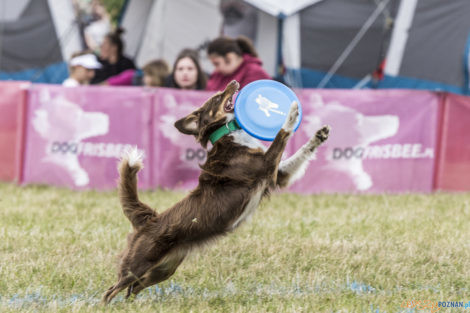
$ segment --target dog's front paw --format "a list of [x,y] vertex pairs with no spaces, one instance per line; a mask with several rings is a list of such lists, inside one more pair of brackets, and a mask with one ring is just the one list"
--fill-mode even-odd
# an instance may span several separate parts
[[282,128],[286,131],[288,132],[292,132],[295,125],[297,121],[298,115],[299,117],[299,112],[298,103],[295,101],[294,100],[291,104],[289,112],[287,117]]
[[324,126],[316,132],[315,137],[319,142],[320,143],[322,143],[328,139],[330,128],[330,126],[326,125]]
[[311,138],[307,146],[307,148],[310,152],[314,152],[316,148],[322,144],[322,143],[328,139],[330,128],[327,124],[326,126],[324,126],[316,132],[315,136]]

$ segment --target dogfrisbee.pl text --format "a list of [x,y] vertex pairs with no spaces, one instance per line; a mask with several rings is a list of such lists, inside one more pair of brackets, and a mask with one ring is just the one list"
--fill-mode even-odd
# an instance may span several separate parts
[[462,301],[440,301],[420,300],[404,300],[401,305],[402,308],[414,308],[417,310],[421,310],[430,309],[431,313],[438,312],[442,308],[461,308],[470,309],[470,300],[466,304]]

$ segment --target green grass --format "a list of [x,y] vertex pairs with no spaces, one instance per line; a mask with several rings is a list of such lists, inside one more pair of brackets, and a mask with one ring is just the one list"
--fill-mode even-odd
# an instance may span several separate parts
[[[406,300],[457,301],[469,302],[470,295],[470,194],[398,195],[323,195],[303,196],[287,194],[276,194],[262,204],[251,220],[226,237],[191,255],[167,282],[145,290],[134,301],[124,301],[121,293],[107,308],[99,304],[101,294],[116,280],[116,257],[125,244],[130,225],[122,214],[115,192],[78,192],[43,186],[20,187],[10,184],[0,184],[0,312],[275,312],[409,312],[399,306]],[[141,199],[161,211],[182,197],[183,193],[165,191],[141,192]],[[441,308],[440,312],[455,312]]]

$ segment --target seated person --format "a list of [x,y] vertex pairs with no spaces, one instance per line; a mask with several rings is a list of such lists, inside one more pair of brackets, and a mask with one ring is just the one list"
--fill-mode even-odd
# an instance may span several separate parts
[[166,78],[169,74],[169,68],[167,63],[163,60],[159,59],[150,62],[145,65],[142,70],[129,69],[115,76],[110,77],[106,81],[102,83],[103,85],[122,86],[138,86],[142,85],[154,87],[158,87],[163,86]]
[[235,80],[240,83],[240,89],[251,82],[262,79],[272,79],[263,69],[261,60],[257,57],[257,53],[254,48],[250,40],[243,36],[234,39],[227,37],[220,37],[209,43],[207,50],[208,56],[215,68],[214,72],[210,77],[207,83],[206,90],[216,91],[223,90],[230,81]]
[[110,33],[106,35],[102,44],[100,48],[100,55],[99,60],[102,65],[101,69],[96,71],[95,76],[91,82],[93,84],[97,84],[102,82],[109,78],[129,69],[134,69],[136,68],[132,60],[123,55],[124,44],[121,37],[123,30],[119,28],[114,32]]
[[62,84],[63,86],[70,87],[74,87],[82,85],[87,85],[93,78],[95,74],[95,70],[101,68],[101,65],[98,61],[95,55],[87,51],[73,54],[71,59],[69,63],[69,76]]
[[173,70],[169,77],[167,79],[165,85],[167,87],[180,89],[197,90],[204,90],[206,86],[206,80],[207,82],[206,74],[202,70],[200,65],[197,51],[189,49],[185,49],[180,52],[176,59],[174,63]]

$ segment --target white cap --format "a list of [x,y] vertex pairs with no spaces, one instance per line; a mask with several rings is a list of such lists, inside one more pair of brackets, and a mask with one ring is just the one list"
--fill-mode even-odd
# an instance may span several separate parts
[[102,67],[102,66],[99,62],[94,54],[84,54],[86,55],[82,55],[72,58],[69,65],[74,66],[82,66],[88,69],[98,69]]

